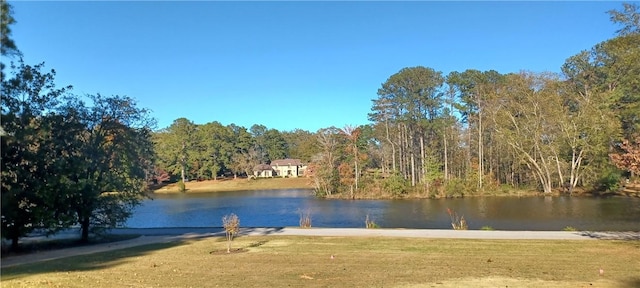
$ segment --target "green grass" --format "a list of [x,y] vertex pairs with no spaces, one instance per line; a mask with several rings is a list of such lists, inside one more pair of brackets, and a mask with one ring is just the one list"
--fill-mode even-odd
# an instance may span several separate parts
[[[465,287],[469,286],[478,287],[638,287],[640,283],[640,241],[615,241],[485,240],[361,237],[246,236],[234,239],[232,249],[240,248],[247,252],[227,254],[225,238],[208,238],[183,242],[162,243],[18,266],[1,269],[2,287],[214,287],[302,287]],[[599,274],[599,268],[605,269],[604,275]]]

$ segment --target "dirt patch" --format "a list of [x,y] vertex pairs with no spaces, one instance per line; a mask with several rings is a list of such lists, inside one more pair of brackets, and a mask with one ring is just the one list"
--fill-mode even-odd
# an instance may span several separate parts
[[523,287],[527,288],[542,287],[554,288],[571,287],[619,287],[617,282],[601,279],[592,282],[568,281],[548,281],[536,279],[524,279],[496,276],[488,276],[490,277],[471,278],[451,279],[442,281],[438,281],[433,283],[401,286],[399,287],[409,287],[413,288],[424,287],[437,287],[442,288],[465,287],[477,287],[481,288],[498,287]]
[[245,248],[237,248],[235,249],[230,249],[229,253],[226,249],[223,249],[211,251],[210,250],[209,254],[214,255],[226,255],[244,253],[249,251],[249,250]]
[[260,241],[252,243],[247,247],[251,248],[254,248],[259,247],[263,245],[269,241],[266,240],[262,240],[264,241]]

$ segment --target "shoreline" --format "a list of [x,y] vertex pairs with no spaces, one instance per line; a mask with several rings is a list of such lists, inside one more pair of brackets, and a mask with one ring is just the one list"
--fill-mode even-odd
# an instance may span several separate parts
[[176,183],[171,183],[155,189],[150,190],[150,194],[179,194],[183,193],[188,194],[206,193],[227,192],[247,191],[268,190],[303,189],[313,190],[313,188],[309,183],[309,178],[298,177],[296,178],[260,178],[254,179],[248,178],[226,179],[199,181],[190,181],[185,183],[186,192],[180,192]]
[[[309,190],[312,194],[314,189],[309,178],[304,177],[288,178],[247,178],[225,179],[198,181],[194,180],[185,183],[186,192],[181,192],[178,190],[177,183],[172,183],[151,189],[147,195],[197,194],[224,192],[227,193],[232,192],[270,190],[285,190],[294,189]],[[348,195],[336,194],[318,198],[349,200],[387,200],[410,199],[451,199],[471,197],[563,197],[567,196],[574,197],[627,197],[631,198],[640,197],[640,193],[633,195],[622,191],[618,192],[595,193],[584,190],[577,190],[571,196],[561,191],[554,191],[548,194],[539,191],[527,190],[509,190],[511,191],[489,192],[474,194],[440,195],[426,195],[416,192],[396,196],[379,192],[370,192],[366,194],[359,194],[352,198]]]

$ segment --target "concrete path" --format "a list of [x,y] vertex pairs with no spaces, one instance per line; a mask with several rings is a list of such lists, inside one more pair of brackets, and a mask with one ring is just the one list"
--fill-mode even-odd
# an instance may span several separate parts
[[[609,239],[640,240],[640,232],[576,232],[554,231],[491,231],[469,230],[458,231],[454,230],[408,229],[375,229],[353,228],[313,228],[309,229],[291,228],[242,228],[239,236],[264,236],[268,235],[287,236],[308,236],[373,237],[401,237],[455,239],[494,239],[517,240],[584,240]],[[132,239],[116,242],[46,251],[6,257],[1,259],[1,268],[24,264],[57,259],[66,257],[90,254],[156,243],[164,243],[189,239],[212,237],[221,237],[225,235],[221,228],[167,228],[127,229],[112,229],[111,234],[138,234],[143,236]],[[52,237],[63,238],[77,237],[76,233],[62,233]],[[43,237],[32,237],[24,239],[24,241],[43,241]]]

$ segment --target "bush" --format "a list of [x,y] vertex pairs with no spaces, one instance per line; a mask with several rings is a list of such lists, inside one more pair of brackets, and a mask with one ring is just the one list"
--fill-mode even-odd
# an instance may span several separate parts
[[186,188],[185,183],[181,180],[177,182],[178,191],[182,193],[185,193],[186,192]]
[[449,215],[451,219],[451,223],[454,230],[468,230],[468,226],[466,221],[463,216],[458,216],[458,214],[454,211],[448,208],[447,207],[447,212]]
[[365,226],[367,229],[371,229],[380,228],[380,227],[375,221],[370,219],[369,215],[367,213],[365,221]]
[[299,211],[299,215],[300,217],[299,222],[299,226],[302,228],[311,228],[312,225],[311,216],[310,210],[306,210],[304,213],[301,211]]
[[477,183],[467,180],[456,178],[448,180],[444,187],[445,195],[439,195],[439,197],[464,197],[465,194],[473,194],[476,188]]
[[616,191],[620,189],[620,184],[622,180],[622,176],[620,172],[618,171],[613,170],[609,170],[605,172],[604,173],[604,174],[597,182],[596,186],[597,190],[604,191]]
[[479,229],[481,230],[488,231],[494,231],[495,229],[493,227],[489,226],[483,226]]
[[409,185],[408,181],[400,175],[396,173],[396,174],[391,175],[383,181],[383,188],[386,192],[390,193],[395,196],[399,196],[407,193]]

